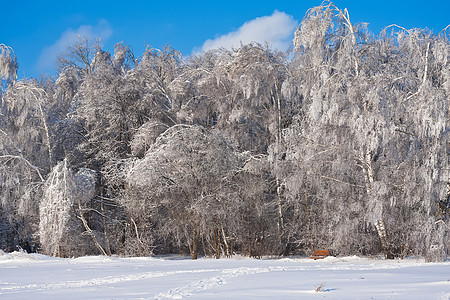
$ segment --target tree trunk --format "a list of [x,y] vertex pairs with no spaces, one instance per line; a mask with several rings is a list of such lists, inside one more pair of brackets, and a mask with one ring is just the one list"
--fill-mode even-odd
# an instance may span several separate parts
[[307,222],[307,236],[309,244],[311,249],[311,253],[313,253],[315,249],[314,248],[312,236],[311,231],[311,219],[310,214],[308,208],[306,190],[306,188],[305,187],[303,198],[304,196],[304,211],[306,216]]
[[224,244],[225,249],[225,253],[226,257],[230,257],[230,253],[229,246],[227,242],[225,233],[223,227],[221,231],[222,232],[222,236]]
[[60,245],[58,244],[55,248],[55,249],[52,255],[54,257],[59,257],[61,256],[60,249]]
[[102,199],[101,204],[102,220],[104,233],[105,241],[105,251],[109,257],[110,256],[112,255],[111,251],[110,244],[107,232],[106,218],[105,213],[103,201]]
[[215,258],[218,259],[220,258],[221,247],[220,234],[220,229],[218,226],[214,233],[215,241]]
[[248,256],[251,257],[252,255],[252,237],[250,227],[251,223],[250,222],[250,207],[249,210],[247,214],[247,218],[248,236]]
[[[371,201],[378,201],[372,194],[372,186],[374,182],[374,177],[372,165],[372,155],[368,148],[364,156],[359,159],[363,167],[362,168],[365,174],[366,192],[369,197],[370,197]],[[378,235],[380,239],[383,250],[385,254],[386,258],[392,259],[393,256],[389,248],[387,240],[387,235],[385,226],[384,222],[382,218],[382,211],[379,209],[375,209],[375,211],[371,211],[377,221],[375,225]],[[377,202],[373,202],[371,206],[376,206]],[[382,207],[382,203],[378,203]]]
[[198,257],[198,245],[199,235],[197,230],[194,230],[193,238],[192,243],[192,247],[190,247],[191,255],[192,260],[196,260]]
[[[281,126],[282,126],[281,121],[282,123],[281,114],[281,100],[278,91],[278,85],[276,81],[275,86],[275,95],[272,95],[273,98],[275,96],[276,100],[277,123],[277,134],[276,138],[277,152],[277,157],[280,153],[279,152],[280,151],[282,131]],[[280,244],[282,244],[282,237],[284,225],[284,222],[282,210],[281,188],[281,184],[278,174],[276,177],[277,194],[278,222],[278,233]],[[278,160],[278,156],[275,162],[277,165]]]
[[381,218],[377,222],[377,223],[375,226],[377,230],[382,245],[383,251],[385,254],[386,258],[391,259],[393,259],[394,258],[389,248],[387,241],[387,236],[385,227],[384,222]]

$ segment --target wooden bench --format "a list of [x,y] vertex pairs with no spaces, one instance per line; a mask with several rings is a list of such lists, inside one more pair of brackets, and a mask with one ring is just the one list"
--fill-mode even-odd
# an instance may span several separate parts
[[318,259],[322,259],[328,256],[329,256],[330,253],[329,250],[314,250],[314,252],[312,256],[310,256],[310,258],[315,260]]

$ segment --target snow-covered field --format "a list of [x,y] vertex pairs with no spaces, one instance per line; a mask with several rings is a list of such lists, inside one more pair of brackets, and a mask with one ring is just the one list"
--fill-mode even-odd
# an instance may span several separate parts
[[0,252],[0,299],[168,299],[190,298],[195,299],[257,299],[261,298],[282,299],[450,299],[450,262],[442,263],[425,263],[420,260],[411,259],[401,260],[376,260],[353,257],[336,258],[332,257],[315,261],[307,258],[265,259],[260,260],[237,257],[230,259],[200,259],[196,261],[181,257],[155,258],[84,257],[73,259],[59,259],[36,254],[27,254],[19,252],[7,254]]

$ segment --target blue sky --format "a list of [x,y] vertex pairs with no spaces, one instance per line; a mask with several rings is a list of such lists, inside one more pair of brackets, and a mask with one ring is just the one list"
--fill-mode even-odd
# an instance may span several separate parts
[[[182,52],[185,57],[195,52],[217,46],[226,46],[240,39],[246,40],[252,37],[268,40],[276,47],[285,47],[292,38],[293,31],[305,14],[308,8],[319,5],[321,1],[302,0],[292,1],[237,1],[233,0],[221,1],[116,1],[112,0],[108,1],[44,1],[7,1],[1,3],[0,43],[10,46],[14,49],[19,63],[19,78],[28,77],[38,77],[42,73],[54,73],[54,58],[79,34],[102,38],[105,50],[111,51],[115,43],[124,41],[132,47],[136,56],[140,56],[147,45],[160,48],[167,43]],[[450,0],[408,1],[353,1],[337,0],[333,2],[341,9],[347,8],[353,23],[368,22],[370,31],[377,33],[385,26],[395,24],[408,28],[419,27],[432,29],[436,34],[450,23]]]

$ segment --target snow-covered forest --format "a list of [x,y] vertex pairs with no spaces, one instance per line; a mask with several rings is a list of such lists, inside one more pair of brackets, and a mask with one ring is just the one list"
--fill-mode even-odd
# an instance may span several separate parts
[[186,58],[170,46],[160,49],[149,47],[139,57],[124,41],[115,45],[113,53],[103,51],[99,40],[82,37],[55,60],[59,74],[56,78],[17,79],[18,58],[9,46],[0,43],[0,249],[11,251],[21,248],[28,251],[63,257],[98,255],[148,256],[154,254],[183,254],[219,257],[237,254],[258,257],[269,255],[310,255],[313,249],[330,249],[334,255],[384,255],[388,257],[420,256],[429,261],[442,261],[447,257],[450,246],[449,112],[450,76],[450,26],[437,34],[425,29],[406,29],[393,24],[375,36],[362,24],[352,24],[348,13],[328,2],[309,10],[296,31],[291,50],[285,53],[254,43],[233,50],[217,49]]

